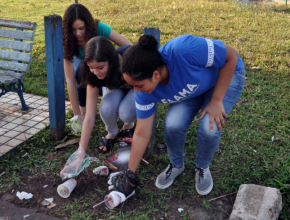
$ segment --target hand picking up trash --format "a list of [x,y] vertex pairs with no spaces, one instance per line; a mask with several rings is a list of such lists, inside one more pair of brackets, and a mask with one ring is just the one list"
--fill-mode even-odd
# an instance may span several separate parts
[[94,161],[96,162],[100,162],[98,158],[94,157],[90,157],[86,154],[84,149],[82,148],[80,144],[79,143],[79,148],[71,155],[65,165],[64,169],[60,172],[60,176],[62,179],[63,180],[67,178],[71,178],[77,176]]
[[[93,206],[93,208],[97,207],[103,203],[108,207],[106,208],[112,209],[116,207],[123,202],[135,194],[135,190],[138,185],[140,185],[140,181],[136,174],[129,170],[128,170],[124,172],[116,172],[111,174],[108,181],[109,186],[109,190],[116,189],[107,195],[106,195],[103,201]],[[117,190],[119,191],[114,191]]]
[[72,119],[71,117],[69,124],[72,130],[75,135],[79,135],[81,133],[82,129],[83,122],[84,118],[82,115],[75,115]]

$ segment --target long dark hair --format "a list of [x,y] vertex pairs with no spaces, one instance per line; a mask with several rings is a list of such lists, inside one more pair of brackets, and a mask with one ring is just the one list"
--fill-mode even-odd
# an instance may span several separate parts
[[95,61],[100,62],[104,62],[108,61],[109,65],[109,71],[106,78],[106,87],[110,89],[115,89],[119,88],[122,83],[121,76],[122,78],[122,74],[120,70],[120,66],[117,52],[115,48],[111,42],[107,38],[96,36],[98,37],[94,37],[88,41],[84,49],[84,53],[82,65],[81,69],[82,73],[82,79],[79,87],[89,84],[94,87],[98,85],[99,80],[96,75],[91,72],[87,64],[87,62]]
[[129,48],[125,53],[123,57],[122,64],[122,72],[130,76],[134,81],[140,81],[146,79],[151,79],[155,70],[160,70],[165,63],[162,59],[161,55],[158,50],[158,43],[156,39],[151,35],[142,35],[139,39],[137,44]]
[[81,4],[71,4],[66,10],[63,17],[63,23],[62,21],[63,29],[63,37],[64,57],[65,59],[72,60],[72,59],[74,55],[78,56],[79,54],[77,40],[74,36],[73,34],[73,30],[72,26],[75,21],[79,19],[85,23],[86,39],[88,40],[95,36],[97,36],[97,29],[99,20],[96,19],[94,20],[90,12],[86,7]]

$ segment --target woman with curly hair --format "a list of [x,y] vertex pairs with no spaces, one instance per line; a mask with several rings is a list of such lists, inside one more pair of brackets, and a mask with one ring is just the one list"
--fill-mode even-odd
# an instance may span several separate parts
[[[103,23],[96,19],[94,19],[88,9],[84,6],[80,4],[71,4],[66,10],[63,17],[63,36],[64,58],[64,69],[68,92],[72,107],[74,115],[84,115],[86,108],[86,88],[82,87],[77,87],[77,84],[80,84],[81,78],[81,74],[80,67],[82,60],[84,47],[88,41],[93,37],[98,36],[102,36],[110,40],[119,46],[126,45],[132,45],[132,43],[124,37],[113,30],[107,25]],[[132,128],[132,125],[128,126],[125,126],[124,129]],[[80,126],[82,126],[82,119],[80,122]]]

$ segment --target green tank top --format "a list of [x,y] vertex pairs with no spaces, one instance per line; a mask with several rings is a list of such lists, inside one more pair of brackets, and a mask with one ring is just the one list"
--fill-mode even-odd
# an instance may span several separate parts
[[[97,32],[97,36],[101,36],[107,38],[109,38],[112,28],[105,24],[101,22],[99,22],[98,25]],[[83,48],[79,46],[78,48],[79,52],[79,56],[78,57],[79,59],[83,59],[83,53],[84,49]]]

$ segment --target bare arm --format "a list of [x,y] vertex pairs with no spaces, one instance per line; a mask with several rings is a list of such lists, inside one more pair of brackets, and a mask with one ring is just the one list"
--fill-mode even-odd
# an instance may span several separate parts
[[113,30],[112,29],[109,37],[109,39],[119,46],[126,45],[133,45],[132,42],[131,42],[123,36],[122,35],[118,33]]
[[133,137],[131,150],[130,159],[128,167],[131,171],[135,173],[140,163],[142,157],[146,149],[151,137],[154,120],[155,114],[154,112],[149,118],[145,119],[137,119],[137,123],[135,131]]
[[77,90],[75,77],[74,74],[74,70],[72,61],[71,61],[64,59],[64,69],[67,86],[69,97],[72,107],[75,116],[76,115],[81,115],[81,113],[78,102]]
[[222,131],[222,126],[223,126],[225,122],[224,123],[223,115],[226,119],[227,116],[224,109],[222,102],[225,94],[228,88],[234,74],[238,59],[238,52],[232,47],[228,45],[225,45],[226,49],[227,49],[226,56],[225,64],[219,71],[217,82],[215,86],[211,100],[202,113],[200,119],[202,119],[207,112],[210,116],[210,130],[213,131],[214,124],[214,120],[215,120],[220,131],[221,129]]
[[86,115],[83,123],[81,135],[81,139],[80,144],[81,142],[81,147],[86,151],[89,140],[95,123],[96,112],[97,108],[97,103],[99,90],[97,87],[93,87],[89,85],[87,85],[87,98],[86,96],[87,110]]
[[228,45],[225,45],[225,46],[227,50],[225,64],[219,71],[219,73],[216,85],[213,93],[212,98],[214,100],[222,101],[230,83],[234,74],[238,59],[238,52],[232,47]]

